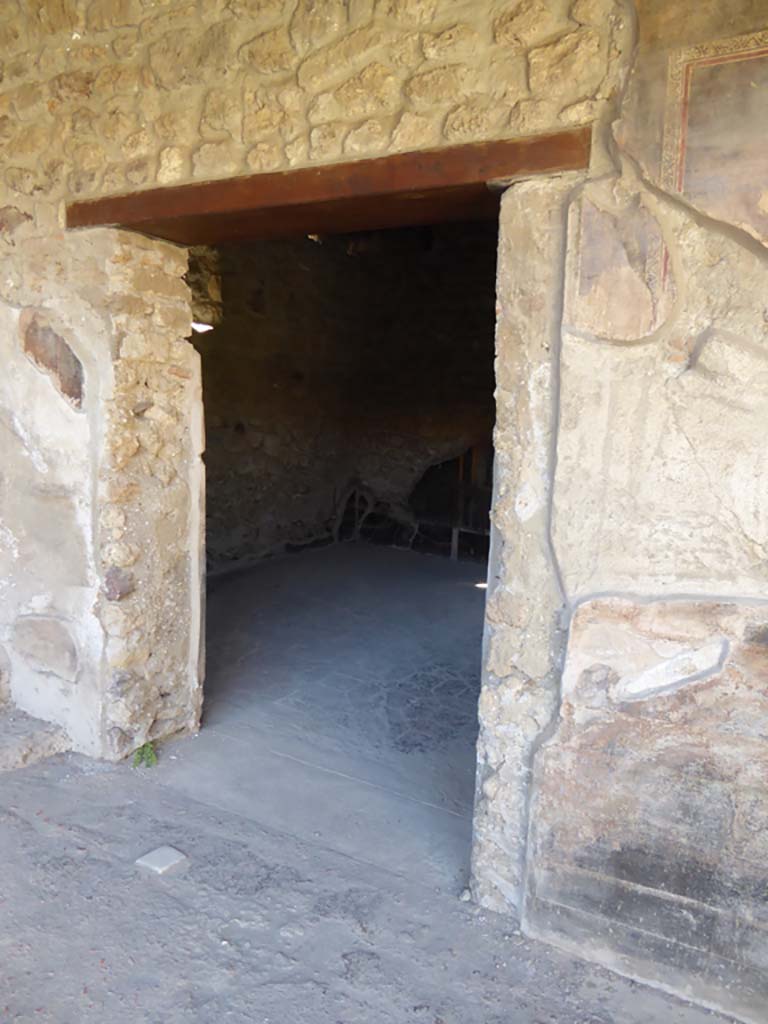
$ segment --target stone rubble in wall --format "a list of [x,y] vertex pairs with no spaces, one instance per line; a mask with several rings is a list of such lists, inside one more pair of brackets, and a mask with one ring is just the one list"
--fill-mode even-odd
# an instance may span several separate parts
[[512,1],[498,6],[487,0],[463,9],[446,0],[379,0],[366,6],[340,2],[283,4],[219,0],[199,6],[179,1],[154,14],[138,2],[95,0],[88,4],[43,4],[38,15],[18,3],[5,3],[0,11],[0,48],[4,54],[4,78],[0,95],[0,196],[30,215],[43,202],[271,170],[317,162],[554,130],[593,119],[596,106],[614,90],[622,59],[614,40],[622,21],[613,0]]
[[107,699],[105,703],[105,740],[107,756],[122,756],[149,740],[198,726],[201,694],[190,694],[190,686],[199,686],[189,674],[188,600],[193,586],[188,516],[191,491],[189,476],[196,453],[190,451],[189,409],[198,396],[198,356],[186,339],[190,331],[189,291],[181,278],[187,267],[186,252],[169,245],[153,243],[121,234],[109,267],[110,309],[118,350],[114,365],[113,393],[106,403],[106,444],[99,482],[100,512],[99,529],[103,584],[99,613],[106,635]]

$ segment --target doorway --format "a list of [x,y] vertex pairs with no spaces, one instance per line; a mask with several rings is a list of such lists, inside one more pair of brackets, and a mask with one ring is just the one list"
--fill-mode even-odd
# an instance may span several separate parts
[[191,250],[190,276],[200,318],[193,340],[201,355],[206,426],[208,603],[206,704],[201,742],[224,744],[235,799],[267,824],[393,870],[456,886],[465,882],[469,861],[491,490],[494,372],[496,222],[486,221],[260,242]]

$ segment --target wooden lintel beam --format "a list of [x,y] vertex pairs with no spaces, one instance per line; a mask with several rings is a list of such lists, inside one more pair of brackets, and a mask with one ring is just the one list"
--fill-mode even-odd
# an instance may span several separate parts
[[67,227],[122,226],[178,241],[204,240],[217,237],[216,220],[222,218],[230,223],[244,217],[239,233],[248,232],[248,218],[253,218],[255,236],[264,233],[264,225],[269,222],[271,235],[279,234],[281,215],[295,226],[297,209],[327,206],[341,210],[346,202],[356,203],[355,223],[364,216],[366,199],[377,207],[402,200],[404,196],[414,197],[409,205],[413,209],[421,194],[433,207],[443,191],[449,206],[451,195],[466,197],[479,191],[476,186],[538,174],[583,169],[588,165],[592,130],[588,126],[554,134],[452,147],[352,162],[147,190],[130,194],[67,203]]

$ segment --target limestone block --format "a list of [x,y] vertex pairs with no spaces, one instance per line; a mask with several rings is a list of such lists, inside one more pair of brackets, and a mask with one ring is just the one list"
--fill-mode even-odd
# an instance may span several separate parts
[[556,0],[517,0],[499,14],[493,25],[495,41],[516,52],[523,52],[531,48],[566,32],[569,26],[569,21],[565,9],[567,5]]
[[353,120],[384,112],[394,112],[398,107],[400,100],[399,82],[390,69],[381,63],[373,62],[342,84],[334,91],[333,96],[336,105],[337,115]]
[[466,66],[453,64],[431,69],[415,75],[409,79],[405,86],[405,97],[419,110],[441,105],[455,104],[456,100],[472,87],[472,75]]
[[206,134],[215,134],[226,133],[236,138],[240,136],[240,128],[243,116],[243,106],[242,97],[239,91],[231,93],[227,91],[217,89],[208,92],[204,100],[200,123],[201,133]]
[[16,619],[13,634],[13,649],[29,666],[39,671],[56,676],[69,682],[76,682],[79,660],[76,643],[66,623],[60,619],[44,615],[24,615]]
[[13,139],[13,150],[15,158],[21,158],[35,156],[44,151],[50,143],[53,133],[49,123],[37,123],[28,126],[18,131]]
[[97,116],[95,124],[95,131],[105,139],[112,142],[124,139],[138,129],[138,120],[134,112],[126,110],[118,103],[122,101],[117,101],[106,109],[103,115]]
[[437,145],[440,137],[439,125],[434,118],[416,114],[406,110],[401,116],[394,129],[392,137],[392,146],[397,151],[406,151],[433,147]]
[[159,154],[159,161],[157,175],[157,179],[160,184],[169,184],[183,180],[188,172],[188,158],[184,149],[174,146],[169,146],[162,149]]
[[305,165],[308,159],[308,140],[303,137],[299,137],[286,144],[284,151],[289,164],[292,166]]
[[446,118],[443,130],[446,139],[457,143],[479,138],[492,138],[500,124],[504,112],[486,97],[477,96],[451,110]]
[[344,142],[344,152],[351,155],[366,155],[380,152],[385,148],[389,138],[390,131],[387,123],[377,119],[370,119],[350,130]]
[[390,18],[398,22],[409,25],[428,25],[435,17],[438,7],[438,0],[377,0],[376,7],[376,12],[386,18]]
[[243,138],[246,143],[251,143],[266,139],[275,134],[286,123],[286,113],[276,91],[260,88],[253,91],[246,91],[246,102],[243,120]]
[[241,46],[238,51],[239,60],[244,65],[263,74],[271,74],[289,70],[294,67],[297,60],[288,32],[283,28],[276,28],[255,37]]
[[765,604],[699,600],[649,601],[603,597],[577,608],[572,622],[563,677],[563,697],[557,730],[541,749],[535,760],[529,883],[523,920],[524,930],[642,980],[664,986],[748,1021],[761,1021],[768,996],[764,931],[767,921],[763,878],[768,846],[768,796],[763,782],[768,768],[768,695],[764,683],[768,665],[768,614]]
[[420,32],[411,32],[403,35],[399,35],[387,50],[387,60],[394,68],[414,70],[423,58],[423,51]]
[[348,74],[351,66],[358,65],[373,56],[375,51],[386,41],[385,36],[380,27],[365,26],[349,32],[336,41],[314,52],[300,65],[298,73],[299,84],[312,92],[324,88]]
[[155,161],[143,159],[137,160],[133,160],[125,167],[125,178],[133,185],[141,185],[152,178],[154,174]]
[[340,33],[346,25],[347,17],[347,4],[342,0],[299,0],[291,18],[289,29],[293,43],[299,53],[305,53],[322,45]]
[[249,169],[254,172],[275,170],[284,164],[285,157],[282,145],[277,141],[266,141],[258,143],[250,149],[246,155],[246,162]]
[[472,26],[465,23],[458,23],[437,33],[425,35],[422,43],[424,55],[429,60],[440,61],[462,59],[469,57],[477,53],[482,44],[479,34]]
[[341,122],[330,122],[313,128],[310,133],[310,156],[314,159],[322,160],[335,158],[341,154],[343,141],[349,127]]
[[582,27],[555,41],[532,50],[529,55],[530,88],[533,94],[568,103],[591,96],[599,89],[606,72],[606,59],[603,41],[599,32],[592,28]]
[[149,47],[148,53],[149,67],[153,73],[156,84],[162,89],[172,90],[185,82],[189,82],[194,80],[193,70],[190,66],[190,50],[189,43],[185,36],[178,32],[168,32]]
[[199,115],[195,107],[187,106],[183,109],[175,110],[169,110],[158,116],[154,123],[155,132],[158,137],[170,144],[177,146],[192,142],[198,138]]

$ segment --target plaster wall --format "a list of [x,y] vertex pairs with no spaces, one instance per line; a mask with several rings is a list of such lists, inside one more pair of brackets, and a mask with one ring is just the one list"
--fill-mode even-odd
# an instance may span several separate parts
[[[756,0],[681,4],[641,0],[636,11],[601,0],[500,5],[443,0],[355,0],[324,5],[241,0],[211,3],[0,3],[4,77],[0,103],[3,352],[12,371],[2,389],[2,429],[10,438],[3,470],[2,678],[18,704],[68,725],[79,748],[116,757],[148,737],[196,726],[199,707],[200,410],[196,358],[191,347],[183,252],[109,231],[62,235],[62,199],[538,131],[594,119],[597,140],[589,175],[514,185],[503,202],[499,291],[496,525],[489,592],[473,886],[484,905],[521,911],[524,930],[754,1022],[765,1021],[766,718],[763,660],[766,627],[764,423],[767,268],[764,183],[765,7]],[[79,412],[20,348],[19,326],[43,308],[50,329],[81,362],[86,392]],[[65,626],[77,652],[77,683],[67,643],[38,643],[31,663],[28,625],[16,636],[18,617],[46,616]],[[71,384],[72,359],[40,330],[37,344],[63,355],[52,375]],[[25,527],[53,502],[70,531]]]
[[[495,909],[518,905],[525,931],[750,1021],[765,1020],[768,934],[765,915],[767,703],[764,696],[764,635],[768,626],[764,460],[768,261],[762,191],[768,160],[757,126],[767,91],[765,14],[749,4],[699,8],[689,24],[684,8],[644,2],[635,66],[605,145],[605,174],[512,186],[502,204],[499,291],[496,539],[490,577],[474,860],[475,896]],[[517,254],[539,252],[532,268]]]

